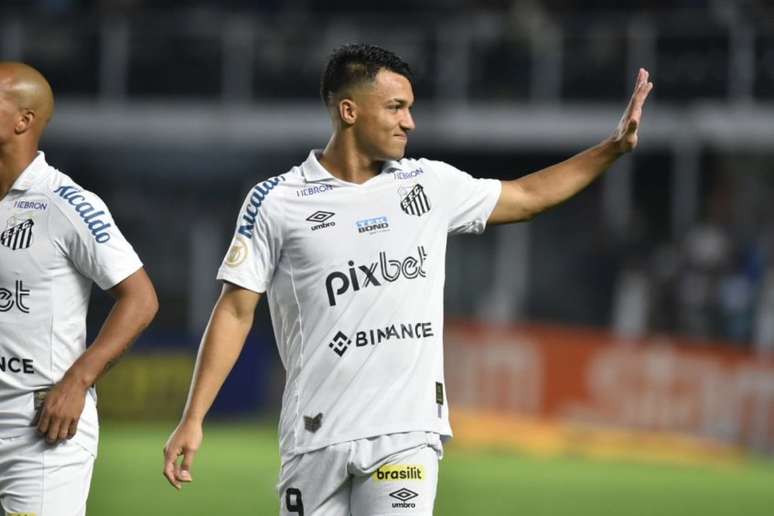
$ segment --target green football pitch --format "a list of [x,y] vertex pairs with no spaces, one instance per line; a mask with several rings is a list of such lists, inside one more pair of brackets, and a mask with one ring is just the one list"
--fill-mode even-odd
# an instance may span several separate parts
[[[685,516],[771,516],[774,512],[774,464],[762,461],[710,467],[651,465],[596,461],[567,457],[546,459],[495,451],[472,452],[455,447],[452,441],[441,466],[435,515],[616,516],[674,515]],[[194,482],[179,492],[170,487],[162,476],[162,446],[173,425],[127,424],[106,423],[102,430],[100,452],[94,474],[88,512],[90,516],[184,515],[189,516],[234,515],[276,515],[278,506],[274,493],[278,464],[276,432],[267,424],[208,424],[205,428],[205,439],[194,466]]]

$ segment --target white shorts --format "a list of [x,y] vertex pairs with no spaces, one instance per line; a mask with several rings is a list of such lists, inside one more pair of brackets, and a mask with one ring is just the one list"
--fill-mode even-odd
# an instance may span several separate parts
[[393,515],[432,516],[438,475],[438,463],[444,452],[439,434],[420,432],[408,432],[341,443],[290,458],[281,468],[278,489],[281,516],[382,516]]
[[22,514],[26,516],[85,516],[87,498],[89,490],[95,457],[81,445],[69,440],[57,445],[48,445],[40,435],[32,433],[8,438],[0,438],[0,505],[8,515]]

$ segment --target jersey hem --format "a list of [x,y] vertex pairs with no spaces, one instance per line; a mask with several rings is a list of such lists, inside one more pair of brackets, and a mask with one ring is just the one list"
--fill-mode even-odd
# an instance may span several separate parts
[[439,429],[405,425],[401,426],[390,427],[356,432],[350,433],[338,438],[329,439],[313,445],[304,446],[296,448],[287,452],[280,450],[281,460],[284,463],[296,456],[307,453],[341,443],[346,442],[401,433],[414,432],[426,432],[438,434],[442,439],[444,443],[454,436],[450,427]]

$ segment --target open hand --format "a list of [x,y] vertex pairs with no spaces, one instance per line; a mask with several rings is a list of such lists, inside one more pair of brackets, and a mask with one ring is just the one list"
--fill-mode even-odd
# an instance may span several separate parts
[[646,99],[653,87],[653,83],[648,81],[649,75],[647,70],[640,68],[638,74],[636,84],[630,101],[616,129],[611,138],[613,142],[617,145],[619,152],[623,153],[631,151],[637,146],[638,140],[638,130],[642,115],[642,109]]

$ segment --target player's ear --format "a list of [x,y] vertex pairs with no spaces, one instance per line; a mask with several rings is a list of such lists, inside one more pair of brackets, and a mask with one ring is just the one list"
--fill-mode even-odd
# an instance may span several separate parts
[[357,107],[355,103],[352,99],[346,98],[340,101],[338,105],[338,110],[340,119],[347,125],[351,125],[355,123],[357,116]]
[[16,123],[14,129],[15,134],[19,135],[24,133],[28,131],[32,125],[36,117],[36,115],[34,111],[26,109],[21,111],[21,112],[17,118]]

